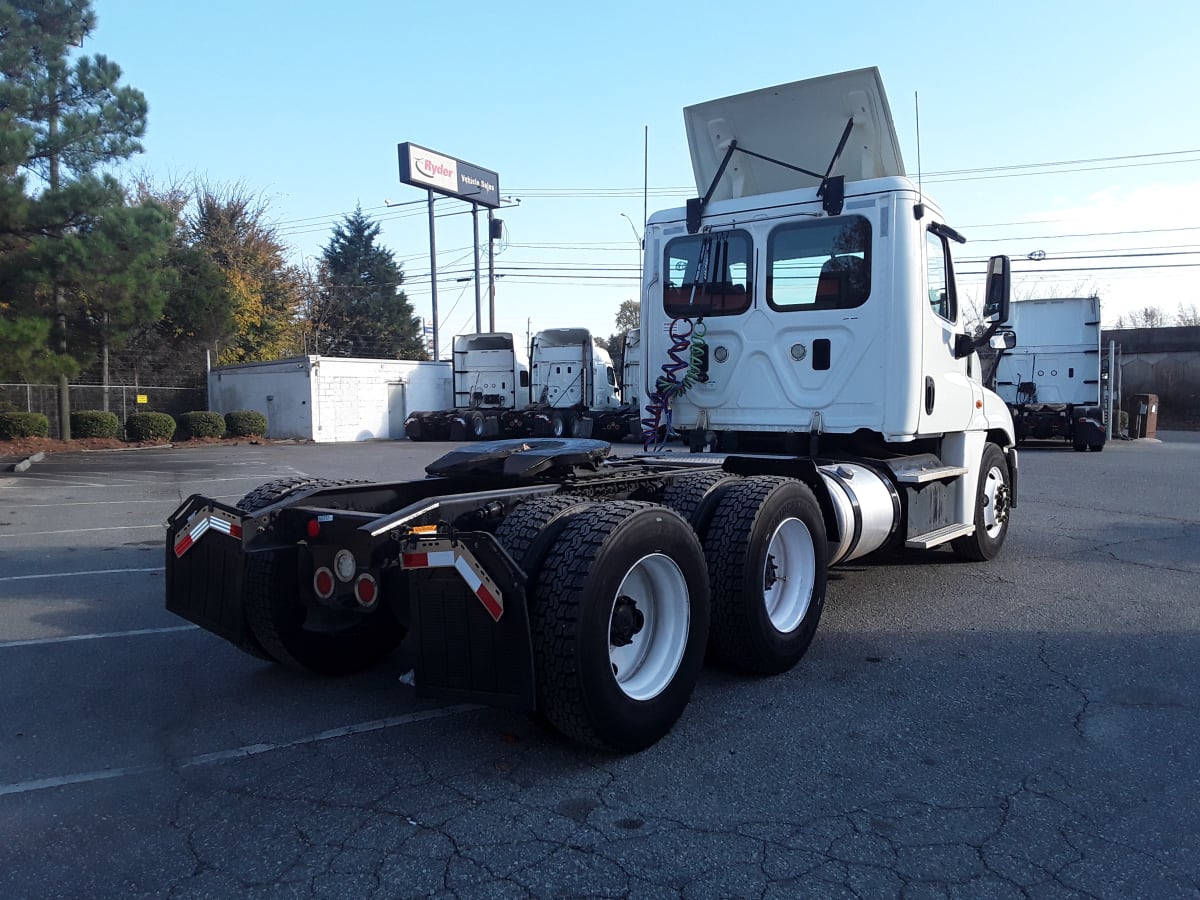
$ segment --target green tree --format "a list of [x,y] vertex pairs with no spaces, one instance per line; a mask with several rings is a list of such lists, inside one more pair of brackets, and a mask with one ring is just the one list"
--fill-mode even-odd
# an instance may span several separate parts
[[623,370],[624,344],[625,335],[630,331],[640,327],[640,305],[638,301],[630,299],[622,302],[616,315],[615,324],[618,331],[604,341],[597,340],[610,354],[613,360],[614,368],[618,374]]
[[630,299],[622,302],[616,315],[615,323],[618,333],[622,334],[630,330],[640,327],[640,305],[638,301]]
[[[297,351],[298,340],[296,319],[302,302],[302,280],[298,272],[286,262],[286,248],[278,239],[264,200],[238,185],[222,188],[198,184],[189,213],[185,214],[183,244],[201,252],[220,271],[225,283],[225,299],[210,293],[175,297],[181,303],[207,305],[216,316],[209,334],[223,364],[272,359]],[[182,306],[175,306],[173,315],[182,315]],[[220,309],[227,300],[228,313]],[[196,321],[197,313],[192,313],[190,321]]]
[[[96,24],[89,0],[0,0],[0,308],[5,318],[4,341],[11,343],[49,338],[53,347],[15,346],[13,357],[32,372],[56,371],[59,375],[61,436],[69,437],[68,373],[77,368],[81,342],[68,342],[67,321],[103,307],[122,307],[135,290],[131,281],[100,301],[103,274],[89,271],[104,256],[106,272],[132,273],[141,278],[161,236],[161,217],[152,211],[130,209],[121,185],[100,169],[140,151],[139,139],[144,133],[148,105],[141,92],[120,84],[121,68],[103,55],[88,56],[75,53]],[[153,307],[153,287],[145,301]],[[144,281],[136,291],[148,290]]]
[[414,359],[428,359],[411,303],[400,288],[404,277],[401,266],[395,262],[392,252],[376,244],[381,229],[358,208],[334,228],[333,235],[323,251],[318,276],[318,290],[310,314],[316,352],[330,356]]

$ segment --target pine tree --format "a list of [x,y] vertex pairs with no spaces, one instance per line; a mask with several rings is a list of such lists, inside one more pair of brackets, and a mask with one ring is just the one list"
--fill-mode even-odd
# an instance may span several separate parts
[[316,352],[328,356],[415,359],[428,359],[411,303],[400,288],[404,276],[391,251],[375,243],[382,229],[358,209],[333,228],[333,235],[323,252],[319,269],[317,295],[310,314]]
[[[0,313],[0,342],[14,350],[0,361],[0,368],[27,378],[58,374],[60,434],[69,438],[68,374],[78,369],[80,355],[94,355],[95,345],[68,340],[68,322],[82,319],[111,322],[158,315],[162,297],[152,272],[154,256],[164,253],[165,215],[151,206],[132,206],[117,181],[100,170],[141,150],[139,139],[145,131],[147,104],[141,92],[120,84],[121,68],[106,57],[75,54],[96,24],[90,0],[0,0]],[[111,328],[95,331],[101,341],[111,336]],[[111,274],[118,273],[121,284],[113,284]]]

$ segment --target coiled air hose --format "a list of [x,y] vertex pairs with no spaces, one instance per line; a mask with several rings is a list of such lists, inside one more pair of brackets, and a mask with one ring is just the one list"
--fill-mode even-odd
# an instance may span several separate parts
[[701,316],[694,324],[689,318],[676,318],[672,320],[668,332],[672,343],[667,355],[669,359],[662,367],[663,374],[656,379],[655,390],[650,393],[645,409],[647,416],[641,420],[644,451],[661,449],[672,433],[672,399],[685,394],[702,376],[706,350],[705,339],[706,327]]

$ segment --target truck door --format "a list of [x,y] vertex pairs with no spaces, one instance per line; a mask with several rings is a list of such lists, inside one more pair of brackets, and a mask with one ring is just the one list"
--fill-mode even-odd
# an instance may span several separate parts
[[924,292],[919,313],[922,323],[922,388],[919,395],[920,408],[918,432],[924,435],[965,430],[973,417],[976,392],[969,374],[970,355],[956,360],[954,353],[956,335],[962,331],[961,318],[948,240],[932,232],[926,232],[925,249]]

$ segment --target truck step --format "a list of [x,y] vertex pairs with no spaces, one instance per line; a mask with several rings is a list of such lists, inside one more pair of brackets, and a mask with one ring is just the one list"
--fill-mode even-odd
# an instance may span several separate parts
[[929,465],[921,467],[902,469],[896,472],[897,481],[904,484],[922,484],[934,481],[957,477],[967,473],[968,469],[963,466],[935,465]]
[[922,549],[929,549],[947,542],[953,539],[974,533],[975,528],[974,524],[952,524],[905,541],[905,548]]

